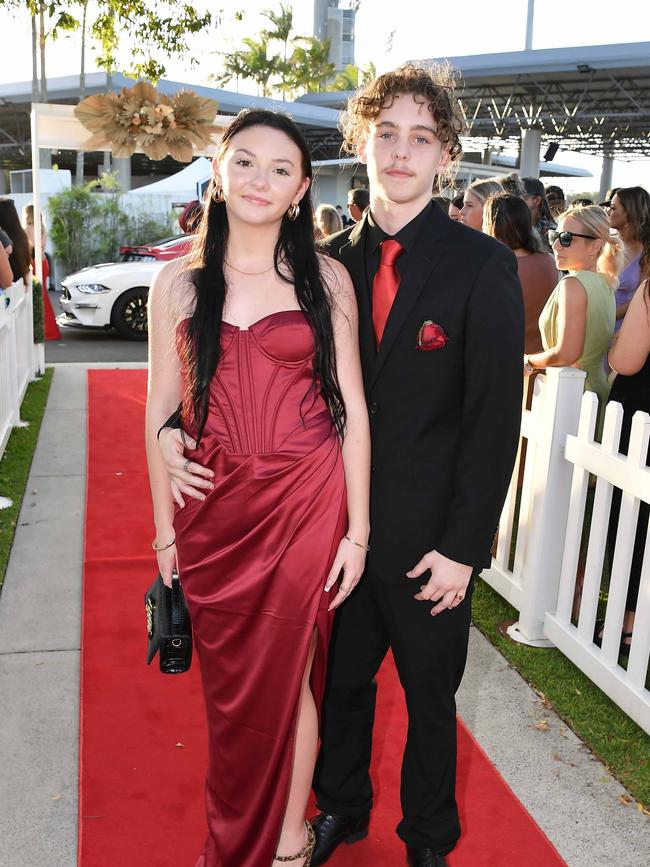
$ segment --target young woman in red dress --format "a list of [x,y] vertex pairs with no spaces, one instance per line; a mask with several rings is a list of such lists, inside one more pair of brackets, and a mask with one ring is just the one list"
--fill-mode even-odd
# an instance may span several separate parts
[[[149,387],[146,430],[159,566],[165,582],[177,565],[190,611],[205,693],[209,741],[206,798],[209,834],[195,867],[268,867],[289,861],[296,867],[310,864],[314,833],[304,820],[317,749],[318,716],[333,612],[356,585],[363,571],[369,530],[369,432],[359,356],[355,294],[345,267],[317,255],[314,244],[309,150],[296,125],[283,115],[257,110],[240,113],[226,131],[213,164],[214,181],[193,252],[185,259],[165,265],[152,286],[149,299]],[[165,429],[160,436],[176,442],[176,458],[164,465],[156,436],[160,428],[181,402],[182,431]]]

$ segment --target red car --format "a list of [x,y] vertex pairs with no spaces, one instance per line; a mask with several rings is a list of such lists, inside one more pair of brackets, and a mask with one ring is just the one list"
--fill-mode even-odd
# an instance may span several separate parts
[[119,261],[139,261],[172,260],[181,257],[189,251],[192,240],[192,235],[180,235],[158,241],[150,245],[120,246]]
[[179,219],[180,228],[187,234],[164,239],[150,245],[120,246],[120,252],[119,261],[141,261],[172,260],[180,257],[188,253],[192,242],[192,234],[196,229],[202,215],[203,207],[197,200],[188,204]]

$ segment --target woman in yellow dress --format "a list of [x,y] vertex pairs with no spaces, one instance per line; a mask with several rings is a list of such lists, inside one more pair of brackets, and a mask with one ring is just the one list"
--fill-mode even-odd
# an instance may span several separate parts
[[623,261],[623,249],[619,238],[610,235],[609,222],[603,210],[596,206],[583,206],[569,209],[559,216],[557,229],[548,231],[557,270],[568,272],[560,281],[549,298],[540,316],[539,323],[544,351],[525,356],[524,365],[527,372],[553,367],[572,366],[578,367],[586,372],[585,390],[595,392],[598,396],[602,415],[609,393],[609,385],[605,371],[605,360],[613,335],[616,318],[615,291]]

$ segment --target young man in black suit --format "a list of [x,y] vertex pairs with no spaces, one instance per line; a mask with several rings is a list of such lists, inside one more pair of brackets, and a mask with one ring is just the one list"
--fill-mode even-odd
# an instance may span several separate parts
[[509,249],[487,236],[450,220],[430,198],[434,181],[460,154],[461,116],[452,81],[424,69],[405,67],[381,76],[351,100],[344,132],[347,147],[368,167],[371,206],[358,224],[326,239],[327,251],[349,269],[358,299],[362,362],[372,434],[371,519],[370,550],[365,576],[337,614],[330,652],[328,685],[324,702],[321,747],[314,782],[320,814],[312,821],[318,839],[312,865],[324,864],[341,841],[352,842],[366,836],[373,798],[369,770],[375,703],[375,673],[391,647],[407,702],[409,726],[402,768],[401,800],[403,816],[396,833],[406,842],[408,863],[414,867],[441,867],[461,835],[455,798],[456,754],[455,694],[465,670],[473,576],[491,563],[490,551],[514,463],[520,427],[524,319],[516,262]]

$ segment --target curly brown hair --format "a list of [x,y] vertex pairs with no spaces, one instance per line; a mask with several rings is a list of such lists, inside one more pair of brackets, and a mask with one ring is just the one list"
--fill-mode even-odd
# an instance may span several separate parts
[[436,123],[437,137],[448,150],[451,163],[457,161],[463,152],[459,137],[465,131],[465,121],[456,92],[458,75],[449,64],[437,65],[427,68],[407,64],[378,77],[358,91],[348,102],[347,111],[342,118],[343,150],[355,155],[366,135],[370,123],[376,119],[382,109],[392,106],[395,97],[400,94],[412,94],[415,98],[420,97],[427,106]]

